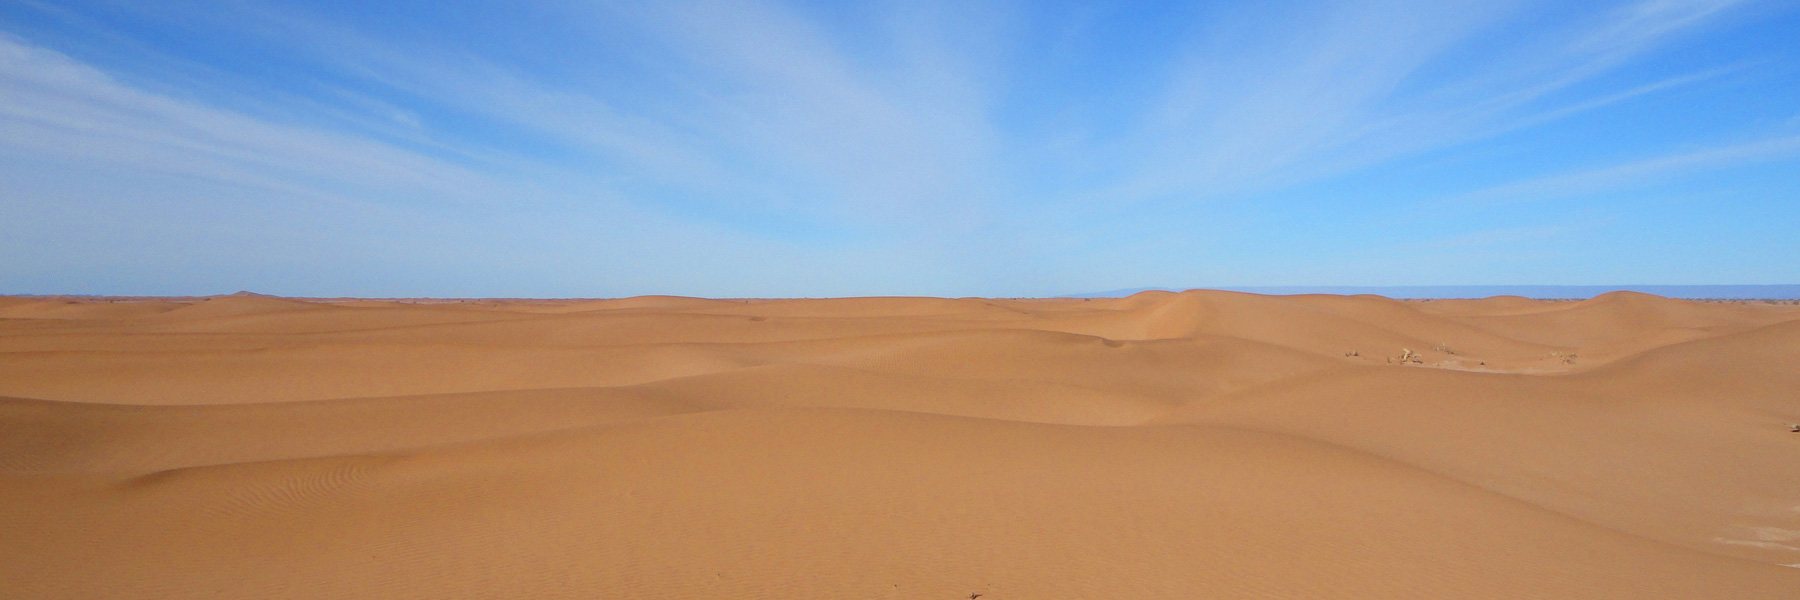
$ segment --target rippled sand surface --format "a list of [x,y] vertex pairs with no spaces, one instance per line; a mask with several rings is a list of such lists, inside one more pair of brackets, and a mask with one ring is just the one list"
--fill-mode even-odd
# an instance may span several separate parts
[[1800,414],[1800,306],[1696,303],[1621,292],[1574,303],[1507,298],[1407,303],[1373,296],[1263,296],[1194,290],[1091,301],[894,298],[753,301],[660,297],[591,301],[308,301],[247,295],[188,300],[0,299],[0,596],[19,598],[968,598],[1800,598]]

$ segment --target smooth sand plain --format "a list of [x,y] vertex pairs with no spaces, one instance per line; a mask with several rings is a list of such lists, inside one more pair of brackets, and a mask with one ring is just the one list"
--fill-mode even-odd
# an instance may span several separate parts
[[1001,600],[1067,598],[1800,598],[1800,421],[1800,307],[1697,303],[1621,292],[1574,303],[1508,298],[1411,303],[1370,296],[1263,296],[1197,290],[1091,301],[898,298],[757,301],[654,297],[594,301],[326,302],[235,295],[200,301],[0,298],[0,595],[9,598],[921,598]]

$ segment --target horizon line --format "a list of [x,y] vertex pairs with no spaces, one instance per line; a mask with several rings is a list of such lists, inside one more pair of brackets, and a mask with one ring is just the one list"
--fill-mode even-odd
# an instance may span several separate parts
[[784,296],[695,296],[651,293],[620,296],[424,296],[291,295],[269,294],[246,291],[211,294],[165,295],[38,293],[7,293],[0,296],[10,298],[51,299],[58,298],[195,300],[236,296],[257,296],[309,300],[429,300],[452,301],[505,300],[597,300],[660,296],[738,300],[838,299],[894,297],[941,298],[986,298],[1083,299],[1120,298],[1151,291],[1179,292],[1211,290],[1274,296],[1319,294],[1326,295],[1374,295],[1403,300],[1461,299],[1515,296],[1544,300],[1581,299],[1616,292],[1631,292],[1691,300],[1800,300],[1800,283],[1792,284],[1636,284],[1614,285],[1572,284],[1297,285],[1286,285],[1124,288],[1095,292],[1034,296],[938,296],[914,295]]

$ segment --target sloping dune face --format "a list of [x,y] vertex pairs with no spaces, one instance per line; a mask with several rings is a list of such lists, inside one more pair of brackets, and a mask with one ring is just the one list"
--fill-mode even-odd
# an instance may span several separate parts
[[0,595],[9,598],[1442,598],[1800,598],[1800,431],[1800,308],[1752,304],[1702,304],[1628,293],[1569,303],[1510,298],[1419,303],[1368,296],[1265,296],[1197,291],[1091,301],[892,298],[762,301],[653,297],[601,301],[319,302],[245,295],[186,302],[0,299]]

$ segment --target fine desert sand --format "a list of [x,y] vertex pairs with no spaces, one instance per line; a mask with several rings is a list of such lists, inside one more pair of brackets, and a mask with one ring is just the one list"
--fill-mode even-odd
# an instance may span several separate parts
[[1513,297],[1417,302],[1370,296],[1268,296],[1193,290],[1088,300],[886,298],[743,300],[652,297],[589,301],[319,301],[240,295],[187,299],[0,298],[0,596],[7,598],[884,598],[1013,600],[1069,598],[1800,599],[1800,368],[1800,306],[1700,303],[1623,292],[1563,303]]

